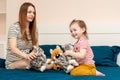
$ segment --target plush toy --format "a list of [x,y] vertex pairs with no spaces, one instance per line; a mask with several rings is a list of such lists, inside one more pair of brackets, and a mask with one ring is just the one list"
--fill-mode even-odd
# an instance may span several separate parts
[[51,61],[55,64],[59,65],[59,67],[65,71],[67,73],[69,73],[74,67],[70,64],[69,64],[68,60],[64,54],[63,53],[63,52],[59,46],[56,46],[56,48],[54,50],[50,49],[51,57]]
[[55,59],[60,55],[58,54],[62,53],[64,52],[60,49],[56,47],[54,50],[50,49],[51,57],[49,61],[49,63],[52,63],[53,65],[53,69],[55,70],[59,70],[63,69],[63,67],[56,63],[55,64]]
[[[67,55],[69,56],[66,56],[68,60],[69,64],[73,65],[74,66],[78,66],[79,65],[75,58],[72,58],[74,57]],[[62,45],[62,48],[65,50],[63,51],[69,50],[74,51],[74,49],[73,45],[69,43],[69,44]]]
[[54,71],[55,70],[59,70],[63,69],[62,66],[58,65],[60,64],[54,63],[53,66]]
[[38,54],[37,58],[33,59],[30,63],[30,67],[36,70],[38,70],[42,72],[46,69],[46,63],[47,65],[46,61],[47,63],[46,55],[45,55],[43,50],[39,47],[33,46],[33,51]]

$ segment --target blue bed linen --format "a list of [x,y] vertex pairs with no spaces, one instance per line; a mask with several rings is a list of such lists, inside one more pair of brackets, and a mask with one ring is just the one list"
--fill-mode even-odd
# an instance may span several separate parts
[[99,76],[72,76],[68,74],[66,74],[63,70],[59,71],[52,70],[48,70],[44,72],[41,72],[33,70],[22,70],[18,69],[12,70],[8,70],[4,68],[0,68],[0,80],[120,80],[120,67],[109,67],[101,66],[97,66],[97,69],[102,72],[106,74],[106,75],[105,77],[101,76],[103,77]]
[[[4,64],[5,60],[4,59],[0,59],[0,80],[120,80],[120,67],[116,66],[116,60],[117,54],[120,50],[120,47],[116,46],[118,47],[113,47],[113,48],[106,46],[105,47],[101,46],[93,46],[92,48],[95,54],[95,58],[97,63],[99,62],[100,64],[96,64],[97,66],[97,70],[101,71],[102,72],[107,75],[105,77],[97,76],[72,76],[68,74],[66,74],[63,70],[59,71],[52,70],[48,70],[44,72],[41,72],[33,70],[19,70],[21,69],[9,70],[5,69],[5,62]],[[57,46],[55,45],[42,45],[40,46],[43,50],[44,48],[45,54],[48,56],[46,57],[50,57],[50,52],[48,51],[52,48],[54,48]],[[99,54],[100,55],[104,53],[100,53],[102,52],[107,53],[102,56],[100,58]],[[104,66],[103,62],[104,64],[106,61],[107,59],[107,62]],[[114,55],[110,54],[112,53],[116,53]],[[109,61],[113,61],[112,63]],[[103,49],[104,47],[104,51]],[[114,65],[113,63],[114,61]],[[111,50],[113,51],[110,51]],[[107,52],[110,52],[108,53]],[[111,60],[108,60],[109,59]],[[101,63],[100,62],[101,60]],[[108,63],[109,62],[111,63]]]

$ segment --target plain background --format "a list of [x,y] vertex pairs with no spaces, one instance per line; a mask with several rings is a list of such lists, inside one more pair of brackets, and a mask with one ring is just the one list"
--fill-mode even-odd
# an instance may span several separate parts
[[[44,44],[59,44],[74,43],[74,39],[70,36],[69,27],[69,23],[74,19],[81,19],[85,21],[87,25],[88,29],[88,33],[91,46],[92,45],[108,45],[112,46],[115,45],[119,45],[120,47],[120,0],[0,0],[0,12],[4,13],[3,14],[3,17],[1,14],[0,19],[1,23],[6,23],[4,24],[0,24],[2,25],[2,29],[0,31],[1,33],[2,31],[3,35],[0,35],[0,40],[4,41],[4,47],[6,44],[6,40],[3,39],[3,37],[6,37],[7,39],[7,34],[9,26],[18,20],[18,14],[20,6],[26,1],[28,1],[34,4],[36,8],[37,14],[37,25],[39,33],[39,42],[41,45]],[[3,50],[2,48],[1,46],[1,50]],[[2,43],[2,42],[0,43],[1,45]]]

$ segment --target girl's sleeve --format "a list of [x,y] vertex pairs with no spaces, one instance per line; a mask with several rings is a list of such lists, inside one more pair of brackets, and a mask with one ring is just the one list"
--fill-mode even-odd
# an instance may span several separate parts
[[88,46],[88,41],[86,40],[82,41],[81,41],[79,45],[81,49],[82,48],[87,48]]

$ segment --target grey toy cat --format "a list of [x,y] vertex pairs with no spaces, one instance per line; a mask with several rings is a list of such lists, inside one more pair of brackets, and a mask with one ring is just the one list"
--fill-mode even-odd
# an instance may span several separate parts
[[[68,60],[69,64],[71,64],[73,66],[78,66],[79,65],[75,59],[76,58],[74,58],[71,56],[66,56],[66,57]],[[73,45],[69,43],[70,44],[66,44],[61,47],[64,49],[64,51],[69,50],[74,51],[74,49]]]
[[30,67],[36,70],[38,70],[42,72],[46,69],[46,63],[47,65],[46,61],[47,63],[46,55],[45,55],[43,50],[39,47],[33,46],[33,51],[38,54],[37,58],[33,59],[30,63]]
[[[76,60],[69,56],[65,56],[63,52],[63,50],[62,52],[59,46],[56,46],[56,49],[52,50],[53,49],[50,49],[50,53],[53,54],[54,52],[55,57],[52,58],[54,58],[54,62],[53,63],[60,65],[66,73],[68,73],[75,67],[73,66],[78,66],[79,65],[76,61]],[[65,45],[65,47],[66,47],[66,46]]]
[[69,64],[68,60],[61,49],[60,48],[59,46],[55,46],[57,47],[53,50],[54,49],[50,49],[50,53],[54,55],[53,59],[53,63],[60,65],[65,72],[68,73],[74,68],[71,64]]

